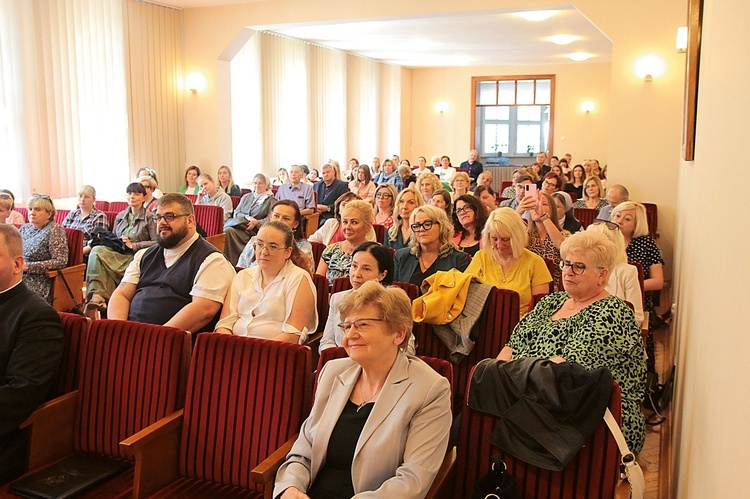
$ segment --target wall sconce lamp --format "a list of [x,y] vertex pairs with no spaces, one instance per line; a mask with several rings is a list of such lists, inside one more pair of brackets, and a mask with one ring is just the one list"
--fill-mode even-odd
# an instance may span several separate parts
[[206,80],[202,73],[198,72],[192,72],[186,76],[185,81],[185,86],[192,94],[196,94],[205,90],[206,86]]
[[687,53],[688,37],[688,30],[687,26],[682,26],[677,28],[676,45],[676,49],[678,53]]
[[436,112],[441,114],[445,113],[448,109],[448,104],[444,101],[440,101],[436,103],[434,108]]
[[595,110],[595,104],[594,102],[590,100],[586,100],[581,103],[580,108],[582,112],[588,114]]
[[646,55],[636,61],[634,69],[637,76],[647,82],[651,82],[655,79],[659,78],[663,73],[665,69],[664,61],[660,58],[654,55]]

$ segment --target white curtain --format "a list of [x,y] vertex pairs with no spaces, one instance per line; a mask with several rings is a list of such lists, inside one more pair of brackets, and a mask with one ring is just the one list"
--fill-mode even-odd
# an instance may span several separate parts
[[[125,0],[125,18],[124,23],[128,105],[129,171],[131,179],[141,167],[148,166],[156,171],[161,191],[176,191],[184,174],[185,158],[183,102],[184,93],[182,59],[182,11],[135,0]],[[124,184],[118,188],[124,193]]]
[[327,159],[334,159],[345,165],[349,158],[356,157],[365,162],[375,155],[389,155],[400,150],[401,68],[358,56],[265,32],[259,32],[232,58],[230,66],[231,76],[232,152],[234,166],[250,164],[254,169],[275,177],[278,168],[303,163],[317,170]]

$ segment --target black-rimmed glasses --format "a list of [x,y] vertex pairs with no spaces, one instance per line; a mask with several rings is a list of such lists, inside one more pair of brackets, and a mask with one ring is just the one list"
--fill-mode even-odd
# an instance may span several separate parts
[[181,214],[167,213],[162,215],[156,214],[152,216],[152,220],[156,223],[159,223],[163,219],[169,223],[173,222],[176,218],[189,216],[190,214],[183,213]]
[[430,230],[433,226],[439,222],[432,220],[427,220],[423,222],[411,224],[410,227],[413,232],[418,232],[423,230],[426,231]]
[[593,220],[592,224],[597,225],[603,224],[610,230],[619,230],[620,228],[618,224],[614,222],[607,220],[597,218]]
[[[570,267],[574,275],[580,275],[584,273],[587,268],[586,264],[578,262],[572,262],[565,260],[561,260],[559,263],[559,267],[563,272],[566,267]],[[601,269],[604,267],[595,267]]]

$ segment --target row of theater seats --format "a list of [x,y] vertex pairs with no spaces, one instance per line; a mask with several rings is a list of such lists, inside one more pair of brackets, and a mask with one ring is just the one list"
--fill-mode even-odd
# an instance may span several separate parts
[[[192,350],[190,334],[174,328],[123,321],[93,321],[77,315],[61,313],[65,334],[65,352],[54,394],[62,395],[41,407],[25,424],[31,435],[29,466],[32,472],[74,453],[94,453],[135,463],[131,469],[93,490],[89,496],[176,497],[189,491],[194,496],[262,497],[270,497],[274,476],[311,406],[312,368],[310,347],[266,340],[208,333],[199,335]],[[489,471],[490,456],[498,452],[486,440],[499,422],[495,417],[470,410],[464,401],[473,366],[481,359],[494,356],[505,342],[518,319],[518,294],[498,289],[492,291],[476,347],[470,356],[456,366],[447,361],[447,348],[432,335],[429,324],[417,329],[417,351],[428,364],[448,379],[453,389],[454,414],[460,414],[457,445],[449,447],[441,470],[428,497],[469,497],[475,480]],[[617,482],[619,457],[615,442],[602,423],[576,459],[562,472],[545,471],[505,456],[506,465],[526,497],[559,497],[563,490],[569,497],[612,497]],[[341,347],[324,350],[317,364],[319,370],[329,360],[347,355]],[[619,389],[615,386],[609,408],[619,422],[621,418]]]

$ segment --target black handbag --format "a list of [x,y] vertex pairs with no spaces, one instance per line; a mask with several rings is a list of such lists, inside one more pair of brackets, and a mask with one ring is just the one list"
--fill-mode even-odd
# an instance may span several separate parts
[[491,458],[491,469],[489,473],[476,480],[472,494],[472,499],[520,499],[521,497],[514,479],[507,471],[505,463],[499,455],[493,455]]
[[89,246],[92,248],[101,245],[108,247],[117,252],[124,254],[130,252],[130,250],[119,237],[110,231],[96,226],[92,231]]

